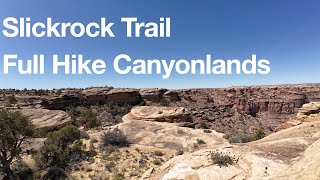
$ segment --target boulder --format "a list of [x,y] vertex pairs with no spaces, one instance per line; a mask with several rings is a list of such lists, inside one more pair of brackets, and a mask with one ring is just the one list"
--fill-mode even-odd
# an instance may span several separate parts
[[320,102],[310,102],[312,103],[305,104],[301,107],[297,115],[297,120],[304,121],[311,121],[320,120]]

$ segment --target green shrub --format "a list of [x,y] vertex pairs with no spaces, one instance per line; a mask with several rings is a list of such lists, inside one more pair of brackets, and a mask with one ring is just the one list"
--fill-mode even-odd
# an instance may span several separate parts
[[86,128],[93,128],[101,125],[100,121],[96,118],[95,114],[90,110],[86,110],[86,111],[80,113],[78,120],[80,124],[81,125],[82,125]]
[[43,138],[48,137],[46,136],[50,133],[50,129],[45,127],[43,127],[41,128],[35,129],[34,132],[33,137],[38,138]]
[[253,142],[254,141],[264,138],[266,135],[263,130],[263,129],[260,128],[256,130],[252,137]]
[[32,169],[25,164],[21,162],[18,162],[12,166],[12,171],[13,171],[16,178],[18,179],[29,180],[33,180],[34,178],[34,177]]
[[238,159],[234,158],[236,157],[229,154],[230,153],[216,152],[212,152],[211,155],[211,159],[213,163],[214,164],[215,164],[221,167],[224,166],[226,167],[233,164],[238,162]]
[[5,109],[0,109],[0,151],[1,149],[0,158],[0,170],[4,170],[1,172],[5,173],[8,179],[14,179],[14,174],[10,166],[13,161],[18,158],[22,152],[22,146],[26,144],[27,140],[33,136],[34,131],[34,127],[28,117],[23,115],[21,112],[12,112]]
[[76,144],[77,146],[72,147],[68,147],[75,141],[80,139],[80,132],[77,127],[73,126],[67,126],[57,131],[51,132],[49,133],[47,138],[43,145],[38,152],[35,158],[36,162],[39,168],[54,167],[52,166],[61,167],[65,167],[71,159],[72,158],[78,157],[81,152],[80,144]]
[[110,145],[112,146],[121,147],[125,147],[129,145],[129,142],[127,138],[123,132],[117,128],[114,128],[116,129],[106,132],[104,132],[101,137],[101,142],[102,147],[106,147]]

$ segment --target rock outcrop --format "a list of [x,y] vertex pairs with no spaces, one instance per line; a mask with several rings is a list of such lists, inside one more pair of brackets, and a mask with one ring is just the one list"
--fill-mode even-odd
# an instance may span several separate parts
[[98,87],[94,88],[90,88],[86,89],[81,92],[86,98],[86,103],[89,105],[100,105],[105,104],[107,99],[106,98],[107,93],[113,88],[111,87]]
[[289,128],[290,127],[299,125],[303,123],[303,122],[307,122],[320,121],[320,102],[312,102],[310,103],[304,104],[299,110],[299,111],[297,114],[296,118],[290,120],[286,122],[279,125],[276,129],[278,131]]
[[304,104],[300,109],[297,115],[297,120],[304,121],[313,121],[320,120],[320,102],[310,102],[312,103]]
[[172,123],[177,122],[177,123],[182,122],[187,122],[190,115],[190,113],[186,108],[182,107],[173,107],[153,106],[139,106],[132,108],[130,113],[123,118],[124,120],[131,119],[129,120],[144,121],[149,121],[164,122],[168,122]]
[[20,111],[25,115],[30,118],[30,119],[37,129],[38,128],[45,128],[53,130],[54,129],[59,129],[67,125],[70,125],[72,122],[71,117],[66,112],[58,110],[37,109],[31,109],[27,108],[29,109],[22,109],[18,111]]
[[[191,180],[224,179],[312,179],[318,179],[319,177],[320,157],[317,149],[320,148],[319,138],[320,122],[311,123],[309,122],[271,135],[261,140],[245,144],[238,145],[236,144],[228,145],[228,143],[206,147],[197,151],[177,156],[165,163],[152,174],[149,179],[154,180],[160,179],[165,180],[169,180],[173,179],[182,180],[186,179]],[[238,160],[232,165],[220,167],[212,162],[211,155],[213,152],[220,152],[233,156]]]
[[132,105],[136,105],[140,104],[141,100],[141,96],[138,90],[136,89],[122,89],[118,88],[120,89],[113,89],[111,90],[106,94],[107,102],[116,104],[121,105],[129,104]]
[[63,96],[46,99],[41,102],[41,106],[46,109],[53,110],[65,110],[69,107],[78,106],[83,104],[85,100],[83,96],[80,94],[65,94],[67,95],[63,95]]
[[140,89],[140,91],[139,91],[143,100],[147,102],[149,101],[152,102],[156,103],[163,99],[163,97],[164,93],[168,91],[167,89],[159,88],[161,89],[157,88],[151,88],[149,89]]

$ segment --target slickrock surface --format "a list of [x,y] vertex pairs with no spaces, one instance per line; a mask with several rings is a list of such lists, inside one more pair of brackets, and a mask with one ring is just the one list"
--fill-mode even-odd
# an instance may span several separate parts
[[70,117],[66,112],[58,110],[35,109],[22,109],[18,111],[21,111],[24,115],[28,116],[35,126],[37,128],[41,128],[45,127],[51,129],[58,129],[63,127],[72,123],[72,121]]
[[126,119],[134,120],[147,121],[168,122],[183,122],[187,121],[190,114],[186,108],[182,107],[174,107],[154,106],[138,106],[133,108],[132,108],[130,113],[123,118]]
[[[309,122],[271,135],[262,140],[246,144],[236,145],[237,144],[229,145],[223,144],[214,148],[210,147],[191,153],[187,153],[183,155],[175,157],[167,162],[159,168],[152,174],[150,179],[157,179],[167,180],[171,179],[184,180],[184,179],[193,180],[226,179],[314,179],[319,179],[320,156],[318,150],[320,146],[319,134],[320,130],[320,122],[309,123]],[[213,164],[209,154],[216,151],[229,153],[240,159],[237,164],[226,167],[220,167]]]

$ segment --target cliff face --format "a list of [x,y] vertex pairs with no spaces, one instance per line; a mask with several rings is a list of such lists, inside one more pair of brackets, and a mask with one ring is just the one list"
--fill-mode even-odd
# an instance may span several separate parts
[[[307,103],[320,101],[320,84],[303,84],[299,85],[260,86],[237,87],[209,89],[188,89],[184,90],[152,89],[134,89],[124,88],[98,87],[88,88],[84,90],[74,89],[64,89],[60,95],[52,95],[52,93],[40,96],[41,101],[41,105],[44,109],[65,110],[72,106],[115,104],[122,105],[127,104],[133,106],[139,105],[154,106],[158,106],[183,107],[189,110],[192,121],[188,123],[188,127],[215,129],[220,132],[235,134],[251,132],[258,128],[262,128],[269,132],[275,131],[277,126],[295,117],[295,115],[302,106]],[[11,90],[10,93],[15,95],[22,106],[27,104],[23,104],[23,93],[17,93]],[[29,96],[31,92],[23,92]]]

